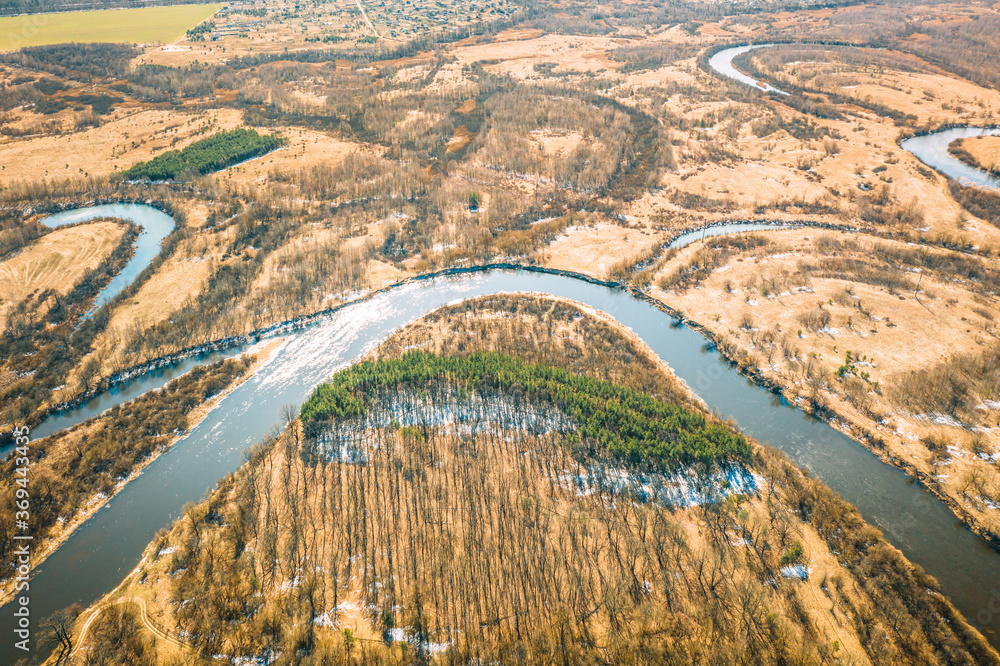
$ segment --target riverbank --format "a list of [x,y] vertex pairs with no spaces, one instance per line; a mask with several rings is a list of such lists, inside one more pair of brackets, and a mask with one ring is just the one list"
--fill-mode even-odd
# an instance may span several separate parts
[[[718,413],[733,418],[742,430],[759,441],[773,443],[859,509],[866,520],[884,531],[886,539],[941,582],[942,590],[970,619],[985,602],[983,581],[995,581],[999,559],[977,536],[960,526],[946,506],[919,488],[902,472],[877,460],[866,448],[816,419],[803,417],[801,411],[779,403],[724,360],[695,328],[680,326],[660,308],[597,279],[555,275],[544,269],[485,273],[481,270],[451,279],[412,281],[395,292],[360,302],[351,309],[289,339],[272,365],[238,390],[171,452],[126,488],[123,494],[81,528],[35,577],[32,588],[40,597],[38,613],[46,614],[75,602],[92,603],[120,582],[124,572],[133,569],[159,529],[175,520],[184,501],[195,500],[242,464],[246,451],[282,418],[282,406],[302,401],[315,386],[358,358],[397,329],[443,306],[490,294],[540,292],[564,296],[609,314],[631,328]],[[526,335],[519,345],[534,344]],[[816,443],[821,443],[823,455],[817,455]]]
[[[33,552],[31,566],[32,570],[42,565],[48,557],[69,539],[75,531],[122,491],[125,487],[143,473],[145,469],[187,434],[186,432],[174,437],[166,446],[158,448],[127,476],[118,483],[112,493],[98,493],[87,501],[84,508],[49,532],[48,538],[41,542],[36,542],[36,548]],[[227,396],[273,359],[275,353],[284,341],[276,338],[247,352],[253,360],[247,372],[239,379],[188,414],[188,431],[202,421]],[[0,605],[8,603],[14,596],[14,579],[0,580]],[[84,426],[85,422],[74,426],[74,429]]]
[[[761,474],[781,489],[774,494],[770,510],[783,512],[785,506],[796,506],[796,493],[802,491],[805,504],[798,511],[813,519],[799,523],[798,514],[792,514],[796,525],[793,538],[802,542],[808,555],[808,575],[792,580],[777,575],[770,583],[752,579],[770,589],[779,586],[787,599],[800,595],[815,632],[825,637],[818,642],[825,644],[838,640],[844,653],[862,662],[874,647],[883,654],[887,647],[868,646],[868,641],[855,639],[859,621],[866,624],[874,620],[869,612],[857,618],[857,608],[887,609],[886,605],[869,604],[868,595],[879,589],[889,589],[918,602],[903,604],[914,615],[945,618],[948,633],[953,631],[970,645],[979,644],[978,662],[993,663],[997,657],[969,627],[946,599],[931,590],[933,583],[905,561],[879,537],[875,537],[853,508],[773,450],[762,450],[759,460]],[[593,319],[594,303],[584,304],[569,297],[557,297],[521,288],[510,294],[499,293],[455,301],[438,307],[390,336],[378,348],[353,362],[383,354],[389,360],[417,346],[444,355],[461,350],[460,357],[479,351],[503,350],[518,356],[527,353],[526,362],[540,362],[550,367],[571,367],[578,373],[581,362],[594,375],[610,374],[612,378],[629,377],[627,384],[648,386],[648,375],[662,375],[658,385],[676,386],[678,377],[653,350],[646,343],[649,331],[636,332],[603,312]],[[229,563],[227,554],[219,553],[211,559],[211,572],[204,569],[206,553],[198,544],[217,537],[216,526],[227,531],[234,520],[208,521],[207,516],[227,516],[232,502],[239,502],[241,515],[256,519],[256,500],[260,494],[249,497],[240,488],[248,477],[273,489],[268,496],[269,507],[284,497],[293,497],[304,514],[329,503],[316,501],[317,494],[327,497],[325,476],[338,468],[338,462],[308,468],[313,471],[301,473],[305,459],[282,434],[277,445],[272,441],[256,447],[251,457],[210,496],[146,548],[140,565],[129,575],[129,583],[95,604],[93,608],[109,608],[135,598],[144,598],[158,624],[174,634],[181,633],[208,654],[223,654],[234,659],[262,654],[258,645],[243,643],[234,653],[228,645],[205,644],[209,623],[192,627],[192,608],[214,623],[219,595],[229,580],[244,580],[245,559],[265,556],[257,542],[250,536],[241,560]],[[307,544],[291,569],[267,556],[279,569],[272,581],[262,576],[257,598],[261,604],[281,603],[280,611],[272,615],[264,611],[257,616],[276,617],[290,614],[298,622],[300,605],[287,595],[289,587],[308,586],[310,590],[332,589],[327,578],[344,567],[330,563],[333,557],[350,558],[354,550],[338,541],[351,535],[336,527],[344,521],[315,518],[282,522],[278,536],[296,529],[295,525],[329,526],[334,541],[321,530],[317,538],[300,541]],[[380,638],[380,627],[355,610],[359,599],[351,585],[339,580],[332,599],[320,592],[319,599],[305,621],[311,623],[318,614],[325,619],[315,624],[318,651],[348,627],[359,640],[372,642],[372,647],[389,645]],[[465,562],[466,552],[463,526],[469,517],[449,500],[450,519],[445,523],[455,536],[446,540],[418,539],[418,543],[451,543],[449,561]],[[600,521],[604,510],[625,506],[629,512],[656,510],[650,503],[608,502],[605,494],[575,494],[571,501],[586,503],[589,520]],[[705,534],[713,520],[690,508],[669,512],[681,531],[693,540]],[[763,538],[775,538],[777,532],[765,530],[767,537],[753,528],[753,546],[764,560],[774,561],[780,551],[775,546],[762,548]],[[764,495],[746,498],[741,506],[751,515],[750,523],[763,516]],[[302,562],[324,562],[316,578],[301,583],[296,575]],[[421,487],[434,484],[433,469],[447,469],[443,456],[436,454],[427,477],[402,475],[404,479],[419,478]],[[743,580],[742,548],[730,550],[732,536],[727,534],[723,543],[739,564],[732,575],[736,581]],[[524,484],[483,482],[478,476],[476,488],[517,488],[519,501],[524,499]],[[364,510],[366,532],[370,521],[392,521],[394,512],[376,513]],[[697,564],[671,566],[672,577],[694,576]],[[662,588],[652,585],[645,596],[657,610],[668,606],[655,596]],[[870,575],[863,561],[874,557],[883,563],[878,575]],[[351,469],[348,479],[381,467],[375,460],[371,464]],[[272,471],[290,469],[283,483],[268,484]],[[485,468],[501,471],[501,479],[510,476],[509,468],[520,469],[519,465],[506,466],[492,463]],[[845,543],[852,542],[864,531],[866,549],[845,548]],[[581,341],[588,342],[577,356],[564,354],[566,347],[578,347]],[[495,553],[476,539],[472,553]],[[402,526],[399,532],[391,527],[379,533],[398,534],[405,544],[407,532]],[[838,607],[846,595],[852,600],[854,613]],[[740,542],[751,561],[757,562],[749,541]],[[545,511],[543,515],[566,516],[574,514],[561,506],[559,511]],[[635,308],[656,316],[645,304],[626,299]],[[431,493],[435,497],[465,497],[465,492]],[[440,521],[418,519],[409,525],[438,525]],[[613,577],[617,571],[612,560],[602,571]],[[911,632],[906,640],[908,646],[923,640]],[[692,332],[676,330],[676,334],[686,339],[697,338]],[[256,636],[254,619],[242,627]],[[465,461],[476,458],[466,441]],[[537,502],[552,496],[548,484]],[[499,502],[473,502],[473,506],[498,506]],[[91,616],[84,615],[76,626],[89,625]],[[404,563],[397,569],[404,572],[419,569]],[[814,500],[824,508],[814,513],[809,508]],[[151,629],[143,622],[136,629],[144,634]],[[409,598],[398,602],[402,607],[413,608]],[[373,557],[389,549],[376,546]],[[886,576],[894,585],[880,587]],[[658,580],[657,573],[646,573],[650,580]],[[672,597],[671,613],[680,599]],[[551,358],[560,358],[563,363],[549,364]],[[156,650],[172,648],[157,642]],[[382,589],[401,589],[396,585],[385,585]],[[830,594],[834,584],[840,594]],[[349,498],[363,495],[344,492]],[[705,561],[700,550],[696,560]],[[503,563],[490,570],[503,570]],[[404,622],[389,625],[404,628]],[[684,632],[688,636],[696,636],[698,632]],[[515,446],[520,457],[524,449]],[[333,553],[322,552],[329,545]],[[631,542],[642,544],[645,537]],[[845,586],[835,581],[851,581]],[[599,527],[593,534],[604,534]],[[390,493],[393,498],[404,494]],[[696,584],[686,589],[699,589]],[[434,335],[446,331],[450,335]]]
[[[277,566],[278,573],[270,578],[261,575],[256,597],[262,606],[279,603],[273,615],[266,608],[256,616],[282,618],[290,614],[293,624],[314,627],[316,652],[321,652],[348,627],[359,641],[371,641],[372,648],[400,649],[381,639],[381,626],[354,609],[361,607],[355,586],[340,579],[334,588],[328,577],[343,569],[336,557],[351,557],[355,550],[341,541],[358,531],[342,531],[343,519],[323,519],[308,512],[331,505],[325,501],[316,501],[318,495],[327,496],[328,475],[344,479],[336,460],[312,467],[287,435],[280,435],[277,446],[273,440],[255,447],[252,454],[213,494],[145,548],[141,563],[129,576],[127,583],[92,606],[105,609],[139,598],[141,616],[134,626],[143,637],[153,631],[143,618],[151,615],[158,627],[175,636],[179,634],[206,653],[237,659],[262,654],[260,645],[242,643],[238,649],[210,643],[220,593],[230,590],[233,580],[245,580],[246,558],[265,557]],[[753,585],[762,585],[769,595],[779,588],[784,598],[801,600],[814,633],[824,637],[817,643],[840,642],[841,656],[849,655],[863,664],[873,648],[865,639],[857,640],[858,622],[876,623],[871,613],[859,618],[842,603],[847,596],[854,608],[872,608],[867,596],[882,585],[877,579],[893,581],[889,589],[909,599],[904,605],[916,617],[937,617],[968,646],[978,645],[976,662],[993,663],[997,658],[946,599],[931,590],[934,584],[902,559],[897,551],[872,534],[853,508],[773,450],[762,448],[753,465],[766,482],[779,486],[770,503],[765,501],[766,492],[740,500],[745,517],[739,520],[754,533],[752,549],[749,541],[732,550],[731,533],[722,540],[735,565],[730,582],[740,581],[756,562],[775,562],[781,550],[775,545],[763,547],[764,539],[777,539],[778,531],[757,532],[767,521],[764,504],[780,514],[797,505],[802,516],[814,516],[803,522],[797,512],[788,512],[795,524],[793,538],[805,547],[808,575],[793,578],[776,573],[767,583],[753,577]],[[626,385],[638,387],[676,387],[679,379],[644,339],[648,331],[640,333],[572,297],[556,296],[521,288],[512,293],[496,293],[455,301],[438,307],[389,336],[376,350],[354,360],[394,359],[416,347],[435,354],[465,357],[476,352],[502,350],[528,362],[612,380],[626,379]],[[205,571],[206,552],[201,545],[220,536],[215,529],[228,530],[235,520],[215,521],[214,516],[228,516],[236,507],[254,523],[261,493],[249,496],[241,490],[248,477],[270,489],[269,507],[293,497],[302,515],[313,515],[298,521],[283,521],[279,527],[279,543],[299,526],[314,526],[319,532],[315,539],[299,539],[306,545],[291,569],[263,554],[263,547],[248,533],[244,557],[231,560],[225,552],[211,556],[211,573]],[[469,541],[468,525],[474,527],[480,509],[471,516],[448,499],[449,521],[414,519],[408,525],[448,525],[449,539],[416,538],[418,543],[449,543],[449,561],[459,562],[459,571],[474,570],[463,566],[470,551],[466,543],[473,543],[472,554],[498,552],[483,546],[482,537]],[[611,502],[605,493],[575,493],[566,501],[586,504],[588,520],[602,521],[605,510],[660,511],[654,502]],[[690,542],[700,543],[715,522],[700,508],[671,509],[669,519]],[[485,483],[477,473],[476,488],[516,488],[520,502],[525,498],[525,485],[509,478],[524,466],[483,461],[491,476]],[[436,473],[455,479],[449,470],[446,449],[438,445],[427,476],[402,474],[395,478],[419,479],[419,487],[434,486]],[[705,550],[698,550],[691,564],[670,565],[673,579],[696,575],[698,561],[704,561]],[[300,586],[317,592],[311,614],[300,616],[304,598],[287,590]],[[324,562],[316,578],[301,582],[295,574],[302,562]],[[395,514],[389,509],[385,513],[366,511],[362,529],[369,530],[371,521],[392,521]],[[881,559],[884,567],[878,576],[860,576],[867,558]],[[643,597],[653,608],[666,610],[669,606],[656,596],[662,588],[651,586]],[[463,469],[477,469],[468,461],[483,457],[483,451],[476,452],[464,439]],[[351,466],[347,479],[382,468],[377,460],[366,466]],[[863,531],[867,533],[865,549],[844,548],[845,544]],[[411,532],[403,525],[379,532],[396,535],[404,545]],[[548,510],[553,490],[545,483],[543,492],[534,499]],[[572,505],[560,504],[557,511],[544,511],[544,515],[573,516]],[[378,568],[384,547],[376,546],[366,563]],[[654,529],[631,541],[641,551],[648,538],[657,539]],[[398,549],[405,563],[392,570],[407,572],[419,569],[406,563],[409,550]],[[94,628],[93,614],[84,614],[75,626]],[[430,491],[433,497],[469,497],[465,492],[453,490],[447,494]],[[613,560],[601,567],[606,576],[615,577],[618,571]],[[388,601],[388,606],[414,607],[409,598]],[[821,498],[823,510],[812,514],[809,498]],[[630,304],[660,319],[647,305],[626,298]],[[240,626],[251,636],[258,634],[253,619]],[[527,525],[513,533],[515,542],[533,530]],[[501,502],[472,500],[472,506],[502,506]],[[683,593],[671,597],[670,613],[682,602]],[[538,451],[544,448],[514,446],[521,461],[525,450]],[[192,627],[192,609],[207,619]],[[796,504],[797,493],[805,488],[805,507]],[[279,478],[277,470],[289,470],[283,483],[268,483]],[[405,631],[406,621],[396,616],[394,626]],[[922,641],[918,634],[910,634],[907,645]],[[158,641],[156,651],[174,649]],[[538,548],[516,547],[516,551],[537,552]],[[568,463],[564,457],[554,468],[559,471]],[[691,331],[677,332],[688,339],[696,337]],[[500,561],[489,570],[506,571]],[[381,589],[404,589],[399,585],[383,585]],[[573,347],[580,350],[578,355],[564,353]],[[363,497],[355,492],[344,492],[346,497]],[[401,447],[412,454],[420,447]],[[646,574],[652,580],[659,580],[658,573]],[[712,598],[726,595],[721,587]],[[541,469],[545,466],[529,464],[526,468]],[[551,590],[551,582],[543,584],[542,590]],[[587,601],[587,608],[602,605]],[[614,525],[634,524],[630,519]],[[433,578],[435,585],[448,579]],[[391,491],[391,497],[408,495]],[[599,527],[590,533],[605,534]],[[567,579],[549,576],[548,581]],[[830,594],[834,584],[839,594]],[[492,475],[504,481],[494,483]],[[557,484],[555,493],[565,490]],[[324,620],[311,622],[318,615]]]
[[881,460],[920,482],[926,490],[942,501],[963,524],[995,549],[1000,551],[1000,534],[964,509],[956,498],[943,490],[933,476],[921,470],[884,444],[889,434],[834,396],[821,405],[802,400],[799,389],[787,379],[768,372],[749,362],[748,356],[735,346],[721,345],[718,333],[711,326],[690,317],[682,310],[628,282],[601,279],[578,272],[510,262],[502,262],[477,266],[453,268],[409,277],[368,293],[357,299],[324,310],[260,328],[242,336],[233,336],[186,349],[124,372],[124,377],[133,378],[143,373],[210,350],[223,350],[257,342],[306,328],[345,309],[407,285],[444,277],[488,272],[496,270],[518,270],[566,277],[627,292],[641,299],[699,333],[745,376],[759,386],[784,398],[803,411],[816,417],[863,445]]
[[[902,452],[907,449],[901,439],[890,434],[884,428],[858,412],[857,408],[836,395],[828,395],[821,405],[803,399],[800,389],[785,379],[748,362],[748,356],[737,347],[719,346],[719,352],[745,376],[759,386],[781,397],[804,412],[815,417],[864,446],[886,464],[895,467],[920,483],[921,487],[942,501],[962,524],[1000,553],[1000,531],[979,520],[961,505],[957,498],[945,491],[935,476],[921,469],[906,459]],[[685,324],[714,341],[718,338],[709,328],[685,317]],[[676,312],[683,318],[683,313],[667,306],[663,311]]]
[[[966,424],[934,408],[913,409],[904,386],[911,373],[932,372],[952,356],[988,354],[994,338],[990,322],[979,317],[988,303],[980,293],[963,291],[959,281],[931,273],[935,254],[920,275],[924,291],[918,290],[916,275],[908,289],[900,283],[896,292],[858,280],[830,279],[831,275],[806,268],[794,280],[787,276],[789,257],[801,263],[806,256],[822,264],[824,256],[812,254],[810,237],[790,232],[780,234],[763,249],[733,255],[714,266],[711,276],[696,284],[649,289],[647,297],[666,302],[719,348],[720,352],[753,381],[861,443],[885,462],[904,471],[947,505],[963,524],[1000,551],[1000,516],[987,499],[977,501],[978,494],[963,495],[966,475],[985,475],[985,489],[991,488],[989,451],[995,448],[997,431],[984,406],[973,410]],[[869,251],[891,256],[897,248],[860,244],[848,253],[844,239],[820,237],[831,248],[836,261],[852,261]],[[674,269],[709,251],[698,249],[676,258]],[[937,318],[934,336],[923,330],[929,315]],[[826,316],[825,324],[808,325],[813,317]]]
[[949,144],[948,149],[949,154],[971,167],[985,172],[994,178],[1000,179],[1000,137],[983,136],[960,139]]

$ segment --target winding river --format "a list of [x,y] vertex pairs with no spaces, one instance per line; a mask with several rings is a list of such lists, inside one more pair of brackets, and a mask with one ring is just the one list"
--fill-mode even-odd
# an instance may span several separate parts
[[[502,292],[534,292],[568,298],[608,314],[632,330],[714,409],[735,421],[748,434],[782,450],[859,508],[865,519],[882,530],[889,541],[940,581],[942,590],[994,646],[999,646],[1000,615],[988,610],[992,598],[1000,596],[1000,555],[958,521],[947,507],[910,477],[881,461],[860,444],[747,380],[725,362],[703,337],[645,301],[626,292],[573,277],[533,271],[490,270],[410,282],[348,306],[289,337],[270,362],[228,396],[203,420],[81,527],[35,573],[31,582],[31,608],[35,638],[41,618],[73,603],[90,604],[117,585],[136,566],[155,532],[178,518],[183,503],[201,498],[220,479],[240,467],[243,451],[277,423],[282,405],[302,402],[314,386],[365,354],[402,326],[450,302]],[[172,218],[157,209],[139,204],[110,204],[56,214],[42,220],[50,228],[104,216],[127,219],[143,227],[134,256],[98,297],[94,309],[107,303],[128,286],[159,253],[161,241],[175,228]],[[239,352],[235,349],[193,357],[115,387],[74,409],[51,417],[32,432],[35,439],[70,426],[165,383],[193,366]],[[927,164],[962,182],[1000,189],[999,181],[948,156],[947,145],[953,140],[982,133],[1000,135],[1000,129],[957,128],[907,140],[902,145]],[[722,50],[708,61],[720,74],[766,91],[786,94],[733,68],[733,57],[768,44]],[[788,227],[750,223],[725,225],[681,235],[670,246],[678,248],[708,236]],[[12,604],[0,608],[0,635],[11,636],[14,625]],[[19,656],[0,649],[0,666],[12,665]]]
[[[684,326],[646,301],[620,290],[568,276],[529,271],[491,270],[410,282],[346,307],[290,337],[267,365],[223,400],[219,406],[73,534],[36,572],[31,583],[31,609],[35,620],[73,603],[89,604],[114,587],[135,567],[156,532],[178,518],[183,503],[201,498],[219,479],[240,467],[243,451],[277,423],[282,404],[301,403],[315,385],[354,361],[404,325],[441,306],[464,299],[503,292],[535,292],[569,298],[610,315],[636,333],[713,408],[734,419],[745,432],[783,450],[858,507],[866,519],[884,531],[887,539],[940,580],[942,588],[971,622],[984,617],[992,590],[1000,590],[1000,555],[963,526],[941,502],[900,471],[885,464],[858,443],[752,383],[727,364],[699,333]],[[9,635],[13,627],[12,606],[0,609],[0,633]],[[990,617],[981,627],[996,645],[995,621]],[[0,655],[0,664],[13,664],[14,656]]]
[[[174,219],[159,209],[145,204],[118,203],[100,205],[64,211],[42,218],[41,224],[53,228],[107,218],[126,220],[141,228],[135,243],[135,253],[118,274],[100,291],[86,317],[90,316],[133,283],[160,252],[162,242],[177,227]],[[131,399],[153,388],[157,388],[201,363],[214,361],[222,355],[216,353],[201,355],[145,374],[133,381],[119,383],[81,405],[50,416],[32,431],[32,436],[37,439],[71,426],[97,415],[114,405]],[[10,453],[12,445],[0,448],[0,458]]]
[[[954,179],[965,185],[971,185],[1000,192],[1000,179],[992,176],[988,173],[970,166],[950,155],[947,149],[951,143],[959,139],[981,136],[1000,136],[1000,128],[969,127],[946,128],[932,133],[912,137],[901,142],[900,146],[915,156],[925,164]],[[734,58],[752,50],[776,46],[776,44],[754,44],[735,47],[721,50],[710,57],[708,63],[711,68],[723,76],[766,92],[789,94],[761,81],[757,80],[738,70],[732,63]]]
[[667,245],[667,249],[680,249],[698,241],[711,237],[763,231],[795,229],[800,225],[794,223],[744,222],[732,222],[734,223],[717,224],[681,234]]
[[[176,362],[138,375],[128,380],[114,384],[108,389],[71,408],[51,414],[32,431],[32,437],[38,439],[70,427],[99,415],[114,405],[130,400],[151,390],[159,388],[195,367],[231,356],[242,348],[210,351],[191,356]],[[679,235],[668,244],[668,249],[679,249],[706,238],[750,232],[793,229],[801,225],[793,223],[777,222],[735,222],[714,225],[686,232]]]
[[42,219],[41,223],[47,227],[54,228],[70,224],[75,224],[101,218],[113,218],[127,220],[139,226],[141,230],[136,242],[135,253],[125,266],[97,296],[91,314],[111,300],[129,286],[160,252],[162,242],[176,227],[173,217],[149,205],[117,203],[100,205],[57,213]]
[[1000,128],[958,127],[913,137],[902,141],[900,145],[918,158],[925,164],[954,179],[965,185],[971,185],[1000,192],[1000,178],[994,177],[988,173],[968,165],[948,153],[948,146],[956,140],[980,136],[1000,136]]
[[772,47],[776,44],[752,44],[721,50],[710,57],[708,64],[716,71],[726,77],[765,92],[771,92],[788,96],[789,93],[776,88],[765,82],[756,79],[738,70],[732,62],[734,58],[743,54],[758,49]]

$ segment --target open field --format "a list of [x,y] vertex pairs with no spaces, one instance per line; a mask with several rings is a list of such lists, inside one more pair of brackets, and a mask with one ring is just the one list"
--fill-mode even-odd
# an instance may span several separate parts
[[[466,65],[473,62],[481,62],[488,71],[510,74],[520,79],[547,79],[552,73],[569,72],[612,72],[619,66],[610,60],[608,52],[619,44],[615,40],[605,37],[550,35],[540,35],[535,32],[509,31],[498,34],[494,43],[459,46],[453,51],[457,59],[456,65]],[[546,68],[537,66],[550,64],[551,74],[545,74]]]
[[897,112],[913,116],[918,124],[936,125],[956,116],[971,124],[987,124],[1000,115],[1000,92],[950,75],[912,55],[892,51],[883,53],[865,50],[800,46],[782,46],[753,54],[752,60],[766,74],[774,76],[776,80],[826,92],[840,94],[850,99],[881,104]]
[[0,262],[0,324],[5,325],[9,310],[32,295],[51,289],[60,294],[67,294],[88,270],[95,268],[108,257],[121,238],[123,231],[119,224],[108,221],[55,230],[39,239],[15,256]]
[[577,224],[567,228],[538,254],[545,266],[584,273],[605,279],[612,277],[612,269],[619,263],[637,259],[660,243],[663,235],[640,228],[636,229],[597,221],[590,224]]
[[194,256],[186,256],[181,252],[142,286],[134,299],[121,304],[109,325],[109,332],[120,337],[125,337],[136,330],[141,330],[166,318],[189,299],[195,297],[204,288],[206,280],[211,274],[213,257],[209,255]]
[[[1000,533],[1000,517],[994,507],[1000,503],[1000,475],[995,465],[1000,412],[988,406],[996,397],[987,385],[964,407],[945,387],[923,377],[921,399],[915,399],[914,377],[926,369],[951,367],[950,375],[957,378],[956,356],[990,356],[999,343],[994,317],[998,307],[995,295],[958,269],[931,270],[926,256],[916,263],[906,246],[852,234],[802,229],[766,232],[731,240],[698,242],[682,250],[661,269],[662,282],[652,293],[712,331],[728,353],[786,388],[789,400],[828,406],[847,420],[847,432],[869,432],[881,442],[881,453],[919,471],[924,481],[958,504],[978,524],[993,533]],[[939,251],[928,256],[947,261],[947,253]],[[992,275],[989,265],[972,262]]]
[[180,37],[189,29],[213,15],[223,7],[220,3],[97,11],[26,15],[11,17],[0,17],[0,51],[12,51],[25,47],[74,42],[103,42],[158,43],[173,41]]
[[284,146],[271,153],[223,170],[215,176],[220,182],[230,183],[246,186],[259,186],[280,182],[280,178],[274,177],[292,170],[336,166],[352,151],[369,149],[368,147],[352,142],[345,141],[333,133],[312,131],[298,128],[291,128],[282,134],[288,140]]
[[59,180],[81,176],[109,176],[127,169],[136,163],[148,160],[165,151],[181,148],[214,132],[233,129],[242,125],[239,113],[228,108],[197,113],[135,108],[126,108],[117,111],[100,126],[63,134],[25,138],[5,138],[0,141],[0,164],[3,168],[1,179],[7,184],[16,181]]

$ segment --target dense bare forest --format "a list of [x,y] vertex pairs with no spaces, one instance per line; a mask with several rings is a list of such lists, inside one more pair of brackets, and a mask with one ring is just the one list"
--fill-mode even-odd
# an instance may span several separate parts
[[[984,2],[636,2],[269,2],[235,2],[170,44],[54,44],[0,53],[0,446],[9,443],[10,424],[36,424],[61,406],[193,350],[252,341],[409,281],[494,264],[524,266],[624,288],[704,335],[704,345],[786,401],[828,422],[916,480],[981,537],[1000,545],[1000,346],[996,324],[1000,281],[1000,194],[955,180],[906,147],[909,140],[950,128],[995,126],[1000,115],[996,7]],[[245,464],[157,539],[126,595],[63,613],[47,630],[66,660],[91,664],[212,662],[218,654],[240,663],[554,662],[573,663],[993,663],[995,655],[927,576],[823,484],[717,418],[616,322],[556,300],[501,296],[447,306],[407,328],[337,376],[247,454]],[[38,537],[60,538],[190,426],[215,397],[253,372],[236,360],[196,371],[168,387],[38,443],[32,460]],[[146,203],[174,217],[177,227],[132,285],[98,310],[93,301],[133,254],[137,228],[107,219],[84,222],[111,240],[90,253],[72,238],[59,245],[41,219],[56,211],[116,202]],[[171,4],[113,1],[0,4],[0,14]],[[733,67],[776,93],[724,75],[709,62],[724,49],[773,43],[735,57]],[[953,143],[943,150],[980,169],[990,148]],[[764,225],[750,233],[712,233],[744,222]],[[80,275],[68,281],[50,267],[78,266]]]
[[[865,655],[874,662],[990,660],[989,651],[961,629],[956,633],[937,614],[958,618],[931,592],[935,583],[910,567],[847,505],[769,450],[756,448],[751,486],[727,486],[709,475],[691,475],[689,482],[713,499],[697,507],[638,493],[619,482],[623,475],[649,475],[647,464],[608,457],[599,445],[582,450],[572,444],[572,418],[557,418],[514,382],[500,392],[479,381],[471,392],[457,385],[449,400],[429,400],[443,385],[403,379],[389,361],[379,361],[364,374],[393,380],[364,384],[382,397],[362,421],[350,417],[308,437],[296,421],[254,449],[246,465],[152,547],[160,556],[146,568],[147,581],[178,630],[203,655],[259,656],[280,663],[372,663],[451,662],[481,659],[511,662],[579,661],[654,663],[706,660],[717,663],[798,661],[811,664]],[[456,321],[477,322],[477,315],[518,311],[521,316],[547,303],[500,299],[436,315],[383,346],[382,358],[447,317],[457,336],[443,345],[464,345],[466,355],[484,347]],[[617,345],[621,334],[597,322],[593,332],[576,308],[557,305],[540,319],[552,327]],[[666,388],[673,383],[639,347],[631,364],[606,364]],[[541,356],[564,343],[541,334],[535,325]],[[132,648],[126,640],[123,648],[99,647],[110,658]],[[817,611],[816,593],[833,612]],[[227,617],[254,619],[234,624]],[[122,624],[111,614],[103,622]]]

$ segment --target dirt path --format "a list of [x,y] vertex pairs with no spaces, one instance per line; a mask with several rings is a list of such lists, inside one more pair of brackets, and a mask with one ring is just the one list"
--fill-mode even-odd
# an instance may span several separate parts
[[360,0],[354,0],[363,17],[365,21],[374,34],[378,38],[382,38],[370,20],[361,3]]
[[142,624],[156,637],[182,650],[191,650],[191,646],[168,633],[154,624],[147,614],[145,599],[137,597],[125,597],[108,604],[100,606],[93,610],[81,628],[79,636],[71,655],[77,654],[85,642],[87,633],[91,625],[97,618],[103,610],[111,606],[129,603],[134,603],[139,607]]

